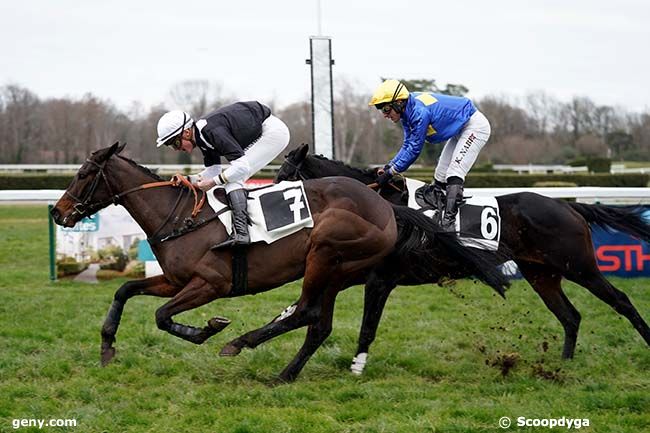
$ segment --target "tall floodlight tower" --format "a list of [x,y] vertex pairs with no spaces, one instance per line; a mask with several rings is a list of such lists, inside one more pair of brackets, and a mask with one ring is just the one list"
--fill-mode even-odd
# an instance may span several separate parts
[[334,133],[332,67],[334,63],[331,54],[331,37],[321,36],[320,15],[320,1],[318,1],[318,36],[310,36],[310,58],[305,62],[311,66],[311,85],[312,125],[314,148],[315,153],[331,159],[335,158],[334,151]]

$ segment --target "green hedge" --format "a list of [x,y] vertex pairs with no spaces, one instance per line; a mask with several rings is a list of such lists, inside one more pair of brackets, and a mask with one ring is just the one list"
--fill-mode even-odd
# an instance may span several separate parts
[[582,158],[574,159],[567,164],[574,167],[587,166],[589,172],[598,173],[609,173],[611,169],[611,165],[612,161],[608,158],[591,157],[589,158]]
[[75,174],[0,174],[0,190],[25,190],[48,189],[66,189],[71,182]]
[[[647,187],[650,181],[650,174],[611,174],[607,173],[587,174],[530,174],[476,173],[470,172],[465,185],[469,187],[530,187],[539,182],[570,182],[580,186],[625,187]],[[10,189],[14,190],[53,189],[66,189],[72,179],[73,175],[46,174],[2,174],[0,178],[0,190]],[[406,176],[427,182],[431,181],[432,171],[417,170],[409,171]],[[269,178],[271,173],[267,172],[254,178]]]
[[70,275],[74,275],[78,274],[83,271],[89,266],[85,263],[73,262],[58,262],[57,265],[57,276],[62,277]]
[[580,186],[621,187],[647,187],[650,180],[650,175],[646,174],[606,174],[602,173],[594,174],[532,174],[528,175],[510,174],[482,174],[478,173],[474,174],[470,173],[467,178],[465,186],[472,187],[492,188],[499,187],[531,187],[538,182],[570,182]]

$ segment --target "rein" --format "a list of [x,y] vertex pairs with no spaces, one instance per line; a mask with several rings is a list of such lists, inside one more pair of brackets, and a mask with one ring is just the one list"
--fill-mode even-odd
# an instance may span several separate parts
[[[174,214],[183,196],[184,189],[180,191],[179,196],[173,208],[168,216],[155,232],[151,239],[158,242],[177,237],[194,230],[215,218],[215,216],[195,223],[192,219],[196,217],[203,207],[207,194],[191,183],[188,178],[179,173],[175,174],[170,181],[161,181],[146,183],[116,194],[112,189],[105,173],[105,167],[108,159],[100,164],[87,158],[86,161],[99,169],[98,173],[93,180],[88,190],[81,199],[72,194],[67,189],[64,194],[69,196],[76,202],[73,206],[74,211],[70,216],[77,214],[81,216],[85,214],[89,215],[110,204],[118,205],[125,196],[135,192],[154,188],[170,186],[175,187],[185,186],[193,193],[194,199],[194,204],[192,209],[191,218],[186,219],[184,227],[179,230],[174,229],[170,234],[163,236],[156,236],[169,221]],[[90,203],[99,185],[102,178],[111,196],[107,199],[96,203]]]
[[[288,165],[295,170],[294,172],[294,176],[303,181],[308,180],[308,178],[301,172],[302,166],[305,160],[305,159],[301,160],[298,164],[293,163],[290,159],[285,157],[284,163]],[[380,193],[377,182],[366,185],[370,188]],[[396,186],[392,181],[387,184],[398,192],[403,192],[403,190]]]
[[[372,189],[377,191],[379,194],[381,191],[380,187],[379,189],[379,184],[376,182],[372,183],[367,185],[367,186]],[[405,190],[401,189],[391,181],[390,181],[386,184],[391,187],[395,190],[400,193],[404,191]]]

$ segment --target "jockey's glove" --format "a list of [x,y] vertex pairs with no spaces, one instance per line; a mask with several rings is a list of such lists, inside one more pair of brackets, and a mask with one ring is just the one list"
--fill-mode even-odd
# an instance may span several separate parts
[[394,175],[392,167],[390,165],[386,165],[384,168],[382,173],[378,175],[376,181],[378,185],[380,188],[386,185]]

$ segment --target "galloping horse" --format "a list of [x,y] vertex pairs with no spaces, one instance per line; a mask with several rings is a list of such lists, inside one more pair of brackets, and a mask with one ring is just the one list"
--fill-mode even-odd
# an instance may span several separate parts
[[[124,146],[115,145],[94,152],[81,167],[63,196],[50,212],[56,223],[67,227],[111,204],[122,204],[147,235],[165,275],[127,282],[117,290],[102,329],[101,361],[104,366],[116,355],[113,345],[126,300],[137,294],[173,298],[156,311],[156,323],[160,329],[193,343],[200,344],[226,327],[231,321],[220,317],[210,319],[206,327],[198,328],[173,322],[172,318],[179,313],[201,306],[219,298],[258,293],[277,287],[304,276],[300,299],[295,313],[246,335],[246,346],[253,347],[278,335],[303,326],[309,326],[304,345],[279,376],[284,381],[294,380],[310,357],[330,334],[335,300],[339,291],[363,281],[372,268],[387,255],[426,254],[427,260],[435,258],[422,248],[420,239],[443,244],[458,261],[473,260],[463,247],[451,238],[438,237],[435,224],[429,225],[417,212],[386,202],[360,182],[346,178],[332,178],[303,182],[314,223],[313,228],[304,229],[271,244],[255,243],[247,249],[248,292],[234,291],[231,251],[211,251],[212,246],[227,238],[226,229],[209,206],[203,209],[197,218],[197,207],[190,197],[198,191],[190,184],[181,188],[165,182],[149,170],[120,155]],[[500,291],[507,282],[493,270],[492,265],[479,259],[470,264],[476,274]],[[228,356],[237,350],[229,344],[221,353]]]
[[[646,342],[650,346],[650,328],[624,293],[613,286],[598,269],[591,237],[590,224],[610,227],[646,241],[650,241],[650,228],[641,215],[644,209],[637,207],[618,207],[574,203],[526,192],[505,195],[496,197],[500,210],[502,228],[500,249],[506,247],[524,277],[563,326],[565,334],[562,358],[573,358],[581,316],[563,292],[561,282],[563,277],[582,286],[627,318]],[[375,182],[376,177],[375,170],[362,170],[319,156],[308,155],[308,145],[303,145],[288,154],[276,177],[276,181],[285,180],[319,178],[325,176],[347,176],[368,184]],[[436,279],[400,279],[396,269],[391,269],[391,275],[369,280],[366,289],[364,313],[357,354],[367,354],[370,345],[374,339],[383,308],[390,292],[399,284],[412,284],[435,283]],[[396,180],[396,188],[384,187],[381,192],[382,197],[395,204],[406,204],[408,197],[402,180]],[[460,270],[451,268],[451,274]]]

